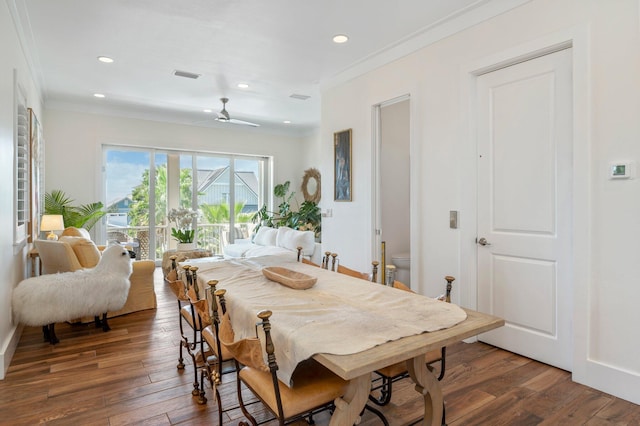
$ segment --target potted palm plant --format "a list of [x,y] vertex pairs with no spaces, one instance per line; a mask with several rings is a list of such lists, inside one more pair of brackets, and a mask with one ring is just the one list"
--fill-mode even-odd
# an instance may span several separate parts
[[49,193],[45,193],[44,202],[45,200],[44,213],[49,215],[62,215],[65,227],[69,227],[84,228],[89,230],[107,213],[102,202],[96,202],[77,206],[72,204],[75,202],[61,190],[53,190]]

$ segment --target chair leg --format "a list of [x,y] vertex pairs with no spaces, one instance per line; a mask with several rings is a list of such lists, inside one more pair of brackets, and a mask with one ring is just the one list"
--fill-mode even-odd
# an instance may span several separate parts
[[389,424],[384,414],[375,408],[369,405],[365,405],[365,406],[361,414],[362,415],[365,410],[368,410],[378,417],[381,421],[384,426],[389,426]]
[[[203,405],[207,403],[207,399],[205,395],[205,391],[204,380],[206,375],[208,377],[209,373],[208,370],[208,366],[206,366],[201,369],[200,376],[200,389],[198,397],[197,402],[199,405]],[[212,383],[212,390],[215,394],[216,393],[216,389],[214,384]]]
[[198,396],[200,392],[199,393],[198,370],[197,361],[195,352],[198,347],[197,335],[197,331],[194,327],[193,332],[193,342],[191,345],[187,344],[187,350],[192,360],[194,371],[194,380],[192,394],[194,396]]
[[44,341],[48,342],[52,345],[59,343],[59,339],[57,337],[55,333],[55,323],[53,323],[46,325],[42,326]]
[[382,383],[379,388],[380,390],[380,396],[377,398],[370,394],[369,395],[369,400],[375,404],[379,406],[384,406],[390,403],[392,392],[392,383],[393,381],[391,377],[381,376]]
[[186,339],[184,336],[184,334],[182,322],[182,316],[180,311],[181,307],[180,301],[178,301],[178,315],[179,327],[182,340],[179,345],[179,356],[178,360],[177,369],[182,370],[185,368],[185,367],[182,350],[183,349],[183,345],[187,344]]
[[[240,378],[238,375],[237,380],[237,395],[240,408],[243,414],[248,421],[249,419],[250,425],[257,426],[258,424],[254,417],[248,412],[245,406],[242,396],[242,383]],[[249,424],[240,420],[239,426],[248,426]],[[236,361],[236,370],[239,371],[239,366]]]
[[110,330],[110,326],[108,324],[107,318],[107,314],[106,312],[102,314],[102,318],[98,315],[94,316],[94,320],[95,328],[102,328],[104,332],[106,332]]
[[443,400],[442,420],[441,422],[442,426],[447,426],[446,419],[446,406]]
[[207,358],[201,370],[200,383],[200,392],[197,401],[198,404],[203,405],[207,403],[207,399],[205,396],[205,387],[204,382],[205,378],[209,381],[212,391],[215,396],[218,409],[219,425],[223,425],[223,414],[221,397],[218,388],[220,384],[220,376],[218,373],[217,365],[219,364],[217,358],[214,361],[213,369]]

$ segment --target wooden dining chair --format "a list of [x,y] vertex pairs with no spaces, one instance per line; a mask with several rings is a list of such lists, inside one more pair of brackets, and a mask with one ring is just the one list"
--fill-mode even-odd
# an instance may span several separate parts
[[[354,270],[345,266],[341,265],[338,258],[338,254],[327,251],[323,257],[321,268],[351,276],[357,278],[368,280],[373,282],[377,282],[377,277],[379,262],[373,260],[371,273],[366,273]],[[311,262],[303,262],[308,263],[314,264]]]
[[[253,393],[275,417],[280,425],[299,419],[305,418],[313,425],[312,416],[319,411],[333,407],[333,401],[342,395],[348,383],[312,359],[306,361],[297,367],[293,377],[294,386],[290,387],[279,381],[276,374],[278,367],[275,356],[275,349],[271,336],[270,311],[264,310],[257,314],[259,321],[258,325],[264,329],[265,347],[268,363],[264,361],[261,344],[258,338],[247,338],[235,341],[228,313],[222,315],[220,327],[220,342],[235,356],[237,371],[237,393],[241,411],[251,425],[258,425],[258,423],[248,410],[242,395],[243,385]],[[240,425],[248,425],[244,421]]]
[[[408,373],[405,361],[380,369],[373,372],[379,377],[373,378],[371,392],[368,399],[379,406],[387,405],[391,400],[392,395],[393,383],[404,378],[408,377]],[[446,347],[442,347],[441,349],[428,352],[425,356],[425,362],[429,370],[437,369],[438,373],[437,380],[440,381],[444,378],[446,362]],[[455,278],[451,276],[444,276],[447,283],[443,302],[451,303],[451,295],[452,284]],[[393,287],[403,291],[413,292],[410,288],[403,283],[395,280]],[[442,425],[446,426],[445,417],[445,408],[443,403],[443,408]],[[379,390],[379,396],[376,395]]]
[[329,251],[326,251],[323,256],[322,258],[322,262],[321,266],[323,269],[330,270],[335,272],[338,263],[338,259],[337,258],[338,254],[337,253],[333,253]]
[[314,266],[319,267],[321,266],[303,256],[302,249],[303,251],[303,247],[299,246],[297,248],[297,262],[308,264]]
[[[173,281],[169,281],[169,277],[174,277],[173,274],[167,276],[167,281],[178,302],[179,326],[181,337],[179,348],[179,355],[177,368],[182,371],[185,367],[183,355],[184,348],[191,357],[194,369],[194,379],[192,395],[199,396],[198,367],[198,351],[203,357],[204,351],[204,344],[201,334],[202,329],[207,325],[202,322],[196,312],[193,303],[200,299],[197,283],[197,267],[186,265],[183,266],[181,276],[177,272],[174,259],[173,265],[175,268],[177,278]],[[185,328],[184,323],[190,328],[185,333]]]
[[207,345],[208,349],[206,358],[201,369],[200,378],[200,392],[197,400],[198,404],[203,405],[207,403],[207,399],[205,395],[205,379],[207,380],[218,407],[218,424],[222,426],[223,418],[223,412],[222,401],[219,389],[221,383],[222,367],[223,362],[233,360],[226,348],[222,348],[218,338],[221,310],[218,303],[218,298],[224,296],[224,290],[216,290],[217,280],[208,280],[207,298],[198,300],[194,305],[201,322],[208,324],[201,332],[202,338]]

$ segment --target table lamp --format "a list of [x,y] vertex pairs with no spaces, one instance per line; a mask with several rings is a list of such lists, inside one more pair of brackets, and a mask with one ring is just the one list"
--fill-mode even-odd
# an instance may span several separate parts
[[58,240],[58,236],[52,231],[59,231],[64,230],[64,221],[62,215],[43,215],[41,220],[40,229],[43,232],[50,232],[47,235],[47,240]]

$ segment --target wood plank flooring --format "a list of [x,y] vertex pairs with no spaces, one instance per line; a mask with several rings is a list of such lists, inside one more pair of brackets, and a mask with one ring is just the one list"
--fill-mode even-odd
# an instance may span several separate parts
[[[0,425],[6,425],[194,425],[217,424],[218,414],[215,401],[211,399],[206,405],[198,405],[191,395],[193,372],[191,364],[182,371],[176,370],[179,336],[176,301],[162,281],[161,272],[156,269],[157,310],[148,310],[110,319],[111,331],[106,333],[89,325],[57,324],[56,329],[61,342],[55,347],[43,342],[40,328],[26,327],[5,380],[0,382]],[[469,425],[640,425],[640,406],[572,382],[569,373],[481,343],[459,343],[448,348],[447,371],[443,384],[447,411],[447,421],[450,426]],[[382,409],[391,425],[406,425],[420,416],[420,401],[411,383],[407,380],[395,384],[392,403]],[[220,389],[223,399],[225,425],[237,424],[242,418],[240,410],[232,408],[237,404],[234,378],[224,374]],[[377,418],[366,411],[360,425],[371,426],[381,424]],[[251,407],[260,420],[269,417],[258,402]],[[320,415],[315,419],[318,425],[328,424],[328,415]]]

